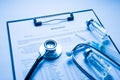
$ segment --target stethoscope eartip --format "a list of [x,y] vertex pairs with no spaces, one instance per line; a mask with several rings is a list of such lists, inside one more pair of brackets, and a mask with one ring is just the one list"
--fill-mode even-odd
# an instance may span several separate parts
[[68,57],[72,56],[73,52],[74,51],[69,51],[71,52],[66,52],[66,54]]

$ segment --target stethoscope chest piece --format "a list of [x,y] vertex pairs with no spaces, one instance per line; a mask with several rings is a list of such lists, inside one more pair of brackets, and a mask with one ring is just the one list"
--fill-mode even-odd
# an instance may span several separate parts
[[62,53],[62,50],[59,44],[56,44],[58,43],[54,40],[47,40],[40,46],[39,51],[42,57],[43,56],[45,57],[43,58],[50,59],[55,59],[59,57]]

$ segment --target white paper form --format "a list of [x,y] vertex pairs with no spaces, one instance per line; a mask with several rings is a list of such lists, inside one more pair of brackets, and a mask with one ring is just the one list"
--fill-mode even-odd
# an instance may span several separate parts
[[[13,59],[13,64],[15,73],[16,80],[23,80],[33,64],[39,55],[39,48],[42,43],[46,40],[51,39],[56,40],[58,44],[62,47],[62,55],[57,59],[49,61],[45,60],[44,59],[42,63],[40,63],[32,76],[32,80],[88,80],[88,79],[76,66],[73,62],[72,60],[73,59],[66,56],[66,52],[69,51],[79,43],[83,42],[85,40],[78,35],[78,34],[84,32],[86,32],[86,20],[93,19],[97,21],[97,20],[92,11],[87,11],[89,12],[83,12],[74,14],[74,21],[57,22],[47,23],[41,26],[37,27],[34,26],[33,21],[32,19],[23,21],[15,22],[9,24],[9,32],[10,36],[12,53]],[[39,20],[45,20],[43,21],[59,18],[65,18],[69,16],[69,14],[65,15],[52,17],[45,19],[43,18]],[[88,40],[93,38],[89,35],[85,34],[81,37],[86,37],[84,38]]]

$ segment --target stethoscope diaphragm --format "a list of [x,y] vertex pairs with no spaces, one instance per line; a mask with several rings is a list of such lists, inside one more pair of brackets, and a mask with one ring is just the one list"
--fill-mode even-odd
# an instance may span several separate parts
[[62,51],[62,50],[59,44],[56,44],[58,43],[54,40],[50,40],[52,39],[48,40],[47,40],[40,46],[39,51],[41,55],[44,55],[44,58],[49,59],[55,59],[59,57],[61,55]]

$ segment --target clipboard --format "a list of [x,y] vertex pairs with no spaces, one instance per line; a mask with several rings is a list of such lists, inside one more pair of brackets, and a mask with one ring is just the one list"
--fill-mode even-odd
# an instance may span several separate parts
[[[38,66],[38,67],[34,74],[33,79],[38,80],[36,79],[49,80],[59,79],[64,80],[74,80],[85,79],[89,79],[88,77],[79,70],[71,60],[71,58],[68,58],[65,54],[66,52],[70,50],[76,45],[79,43],[84,42],[84,40],[93,40],[97,41],[94,37],[90,35],[90,32],[86,30],[86,20],[91,19],[91,18],[98,22],[99,22],[100,25],[103,26],[101,22],[97,16],[93,9],[88,9],[86,10],[82,10],[78,11],[61,13],[43,16],[30,18],[22,19],[17,20],[7,21],[7,28],[9,41],[11,58],[12,65],[13,75],[14,80],[23,80],[25,76],[29,70],[35,60],[39,54],[39,52],[38,50],[40,46],[45,40],[50,39],[54,39],[60,44],[61,44],[63,50],[62,55],[59,59],[52,61],[48,61],[44,62],[41,66]],[[119,51],[114,43],[111,38],[110,36],[111,43],[110,47],[115,47],[115,57],[119,52]]]

